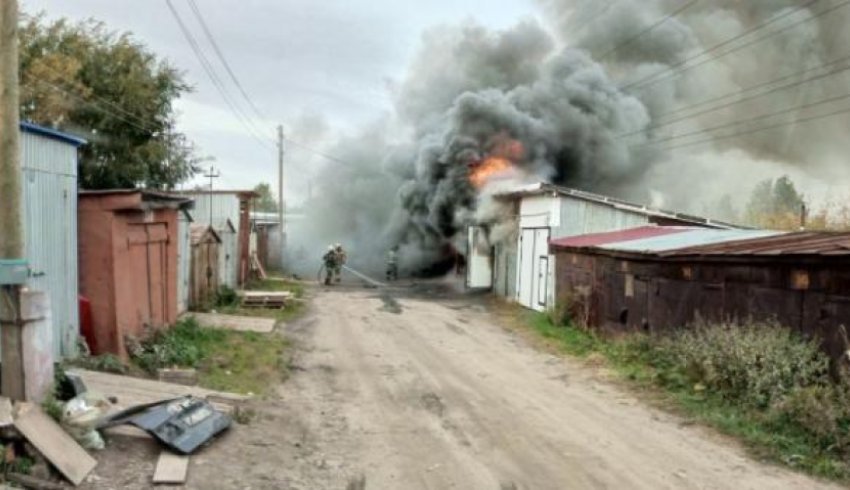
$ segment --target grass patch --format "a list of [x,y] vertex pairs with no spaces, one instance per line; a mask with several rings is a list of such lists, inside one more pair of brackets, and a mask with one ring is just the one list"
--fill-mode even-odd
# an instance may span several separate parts
[[284,356],[289,344],[284,338],[276,334],[262,334],[200,327],[194,319],[190,317],[180,321],[171,328],[158,331],[131,352],[132,363],[153,376],[159,368],[174,367],[195,368],[198,372],[200,385],[211,389],[241,393],[262,394],[285,379],[287,375],[287,367]]
[[103,354],[98,356],[82,355],[68,362],[69,365],[78,367],[89,370],[118,374],[127,374],[128,367],[119,357],[112,354]]
[[846,382],[834,384],[828,376],[828,361],[816,345],[774,325],[704,325],[669,335],[652,337],[638,334],[609,340],[575,325],[556,326],[546,314],[511,309],[504,311],[512,316],[512,325],[529,334],[530,339],[550,351],[600,363],[629,385],[640,388],[645,397],[692,420],[715,428],[744,442],[756,456],[801,470],[814,475],[846,482],[850,480],[850,388]]
[[284,357],[289,346],[288,342],[277,334],[261,334],[253,332],[244,332],[224,331],[224,340],[210,346],[205,357],[198,365],[200,385],[211,389],[241,393],[264,394],[271,388],[284,381],[288,375],[288,367]]

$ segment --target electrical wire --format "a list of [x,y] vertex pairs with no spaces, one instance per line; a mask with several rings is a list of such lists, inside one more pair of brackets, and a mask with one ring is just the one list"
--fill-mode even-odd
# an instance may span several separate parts
[[[820,75],[814,76],[806,79],[771,89],[765,92],[743,97],[737,100],[710,107],[696,112],[690,113],[668,120],[655,123],[645,128],[618,135],[619,139],[672,125],[679,122],[737,105],[798,86],[825,78],[840,73],[850,70],[850,64],[849,64]],[[747,89],[737,94],[742,94],[752,89]],[[694,106],[705,105],[705,103],[701,103]],[[769,82],[765,85],[769,85],[776,82]],[[729,95],[720,97],[726,99]],[[845,58],[850,60],[850,57]],[[681,110],[675,112],[681,112]]]
[[792,113],[825,104],[830,103],[838,102],[843,100],[850,99],[850,93],[838,96],[830,97],[826,99],[785,109],[772,113],[762,115],[751,118],[739,120],[724,124],[687,133],[669,136],[646,143],[646,145],[651,145],[684,138],[747,124],[769,118]]
[[600,18],[612,7],[620,0],[612,0],[605,5],[599,10],[594,14],[592,14],[585,18],[585,20],[577,23],[579,24],[572,33],[574,34],[584,29],[593,23]]
[[640,38],[677,16],[682,12],[698,2],[700,0],[691,0],[691,1],[680,7],[653,24],[644,29],[634,36],[628,39],[622,43],[614,47],[595,59],[598,61],[602,61],[625,46],[630,45]]
[[172,15],[176,21],[184,37],[207,75],[227,105],[243,126],[255,140],[268,149],[274,150],[274,146],[269,143],[274,140],[268,140],[261,136],[263,133],[255,128],[250,118],[246,116],[242,110],[234,103],[217,73],[192,34],[178,13],[171,0],[165,0],[168,7]]
[[[670,150],[694,146],[738,137],[781,127],[804,123],[850,113],[850,108],[844,109],[824,114],[811,116],[757,128],[733,134],[703,139],[698,141],[685,143],[666,147],[663,149]],[[652,146],[652,143],[636,145],[631,148],[648,146]]]
[[[148,132],[152,133],[157,131],[148,126],[140,126],[135,120],[127,118],[118,113],[108,109],[104,109],[98,101],[103,99],[96,98],[93,100],[87,100],[81,95],[73,92],[53,83],[40,79],[36,79],[36,82],[46,85],[67,95],[76,99],[84,104],[93,108],[104,114],[109,115],[126,123],[144,132]],[[145,124],[149,124],[142,119],[137,116],[135,119]]]
[[822,0],[811,0],[801,6],[770,19],[742,33],[687,58],[653,74],[620,87],[622,91],[653,85],[678,74],[683,73],[699,66],[750,46],[809,21],[848,5],[850,1],[846,1],[823,11],[774,31],[765,36],[731,49],[713,57],[704,60],[692,65],[687,64],[732,43],[746,37],[794,14],[810,7]]
[[[666,113],[661,114],[656,117],[663,117],[670,116],[691,110],[701,106],[721,101],[728,98],[741,95],[745,93],[763,88],[776,83],[791,79],[841,63],[850,62],[850,56],[846,56],[820,65],[815,67],[809,68],[774,79],[753,85],[705,100],[681,107],[675,109]],[[800,80],[782,88],[788,88],[818,79],[818,77]],[[846,67],[824,74],[827,76],[846,70]]]
[[334,156],[318,150],[312,148],[308,146],[296,141],[289,138],[284,138],[284,141],[292,144],[304,150],[324,158],[331,161],[345,165],[349,165],[344,160]]
[[213,48],[214,52],[224,67],[230,78],[241,94],[249,106],[260,119],[265,119],[265,117],[251,98],[241,83],[225,57],[200,10],[195,0],[188,0],[189,5],[195,16],[201,26],[204,33],[210,44]]

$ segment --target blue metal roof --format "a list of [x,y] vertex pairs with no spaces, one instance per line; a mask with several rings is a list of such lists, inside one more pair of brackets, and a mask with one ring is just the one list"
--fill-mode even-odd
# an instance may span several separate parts
[[79,147],[88,143],[85,139],[66,133],[54,129],[41,126],[21,120],[20,125],[21,130],[27,132],[40,135]]
[[765,230],[736,230],[706,229],[697,228],[684,232],[646,238],[599,245],[599,249],[639,253],[652,253],[661,252],[696,246],[714,244],[732,241],[760,238],[784,234],[784,232]]

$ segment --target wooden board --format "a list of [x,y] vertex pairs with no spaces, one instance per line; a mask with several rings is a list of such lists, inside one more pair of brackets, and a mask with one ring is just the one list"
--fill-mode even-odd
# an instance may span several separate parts
[[220,328],[241,331],[248,331],[262,333],[271,333],[274,329],[277,320],[270,318],[265,318],[229,315],[202,313],[193,313],[191,314],[202,327]]
[[20,433],[55,467],[70,481],[75,485],[79,485],[98,463],[52,419],[44,413],[40,407],[29,404],[23,404],[14,425]]
[[167,451],[162,451],[159,456],[153,477],[153,483],[158,484],[184,484],[187,478],[189,460],[189,456],[177,455]]
[[10,427],[14,423],[12,411],[12,404],[10,399],[6,397],[0,397],[0,428]]

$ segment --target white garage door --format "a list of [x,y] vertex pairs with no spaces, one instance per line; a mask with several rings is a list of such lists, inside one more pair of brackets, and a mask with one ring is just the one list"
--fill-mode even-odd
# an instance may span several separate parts
[[487,241],[483,229],[478,226],[470,226],[468,230],[467,251],[467,287],[472,288],[491,288],[493,283],[493,259],[492,248]]
[[517,277],[517,299],[520,304],[539,311],[545,311],[549,285],[548,281],[549,257],[548,250],[549,228],[523,228],[520,235],[518,272]]

